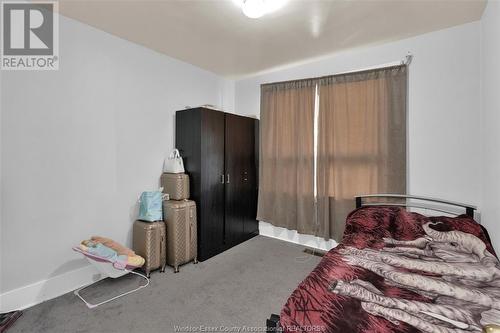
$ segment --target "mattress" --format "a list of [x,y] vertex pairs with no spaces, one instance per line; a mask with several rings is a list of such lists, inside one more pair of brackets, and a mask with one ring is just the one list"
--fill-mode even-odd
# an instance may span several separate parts
[[471,218],[464,215],[456,217],[429,217],[407,211],[400,207],[362,207],[352,212],[347,218],[344,236],[340,245],[326,253],[320,263],[289,297],[280,314],[280,324],[285,332],[467,332],[481,331],[481,327],[486,324],[500,324],[500,265],[485,230]]

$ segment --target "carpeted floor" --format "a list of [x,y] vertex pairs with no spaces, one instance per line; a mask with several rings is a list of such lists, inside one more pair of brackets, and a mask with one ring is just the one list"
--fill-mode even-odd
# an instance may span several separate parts
[[[26,310],[22,317],[12,326],[8,333],[25,332],[77,332],[81,333],[134,332],[162,333],[169,332],[201,332],[216,332],[243,327],[264,327],[265,319],[272,313],[279,313],[281,307],[291,292],[298,284],[317,264],[321,258],[303,253],[304,247],[270,238],[258,236],[219,255],[197,265],[189,264],[182,266],[180,273],[176,274],[168,267],[165,273],[151,273],[151,285],[135,293],[93,309],[88,309],[72,292]],[[111,296],[120,289],[133,287],[141,282],[139,277],[125,276],[118,281],[107,279],[87,290],[85,296],[94,301]]]

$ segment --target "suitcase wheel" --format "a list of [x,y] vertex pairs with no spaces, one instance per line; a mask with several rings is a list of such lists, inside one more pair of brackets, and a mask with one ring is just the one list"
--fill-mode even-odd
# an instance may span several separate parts
[[198,264],[198,262],[197,258],[195,258],[193,263],[196,264]]
[[179,268],[180,267],[176,266],[174,268],[174,273],[178,273],[179,272]]

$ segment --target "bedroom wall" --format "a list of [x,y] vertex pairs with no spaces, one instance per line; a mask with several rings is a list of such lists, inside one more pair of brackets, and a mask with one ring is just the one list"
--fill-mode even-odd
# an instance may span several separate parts
[[[409,52],[415,55],[409,69],[408,184],[408,193],[437,197],[479,205],[481,201],[481,183],[478,175],[481,150],[479,107],[480,101],[480,22],[471,23],[391,43],[347,51],[307,63],[291,66],[259,75],[238,80],[235,87],[236,111],[242,114],[259,115],[260,90],[259,85],[263,83],[319,76],[367,68],[400,60]],[[275,228],[268,224],[261,222],[261,231],[268,235],[310,245],[318,244],[322,248],[334,243],[326,244],[314,238],[297,235],[291,231]]]
[[211,73],[168,57],[62,16],[60,22],[60,71],[1,72],[1,213],[2,229],[0,255],[2,270],[0,277],[0,312],[33,304],[71,290],[95,279],[95,271],[78,255],[70,249],[81,240],[92,235],[105,235],[130,245],[132,223],[137,213],[137,198],[142,191],[157,188],[165,154],[172,149],[174,137],[174,112],[187,105],[194,106],[205,104],[222,105],[229,110],[234,104],[233,84]]
[[483,152],[483,157],[481,161],[483,181],[482,196],[483,196],[482,211],[482,220],[484,224],[488,229],[497,253],[500,249],[500,178],[498,174],[500,170],[500,97],[498,92],[500,85],[500,6],[500,2],[496,1],[489,1],[481,20],[481,80],[482,102],[482,124],[481,133]]

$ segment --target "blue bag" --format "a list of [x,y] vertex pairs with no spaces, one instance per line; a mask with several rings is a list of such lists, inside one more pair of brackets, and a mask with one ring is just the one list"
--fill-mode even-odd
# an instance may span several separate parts
[[163,193],[160,191],[146,191],[141,194],[139,202],[140,206],[139,207],[139,220],[150,222],[159,221],[163,220],[162,207],[162,203]]

